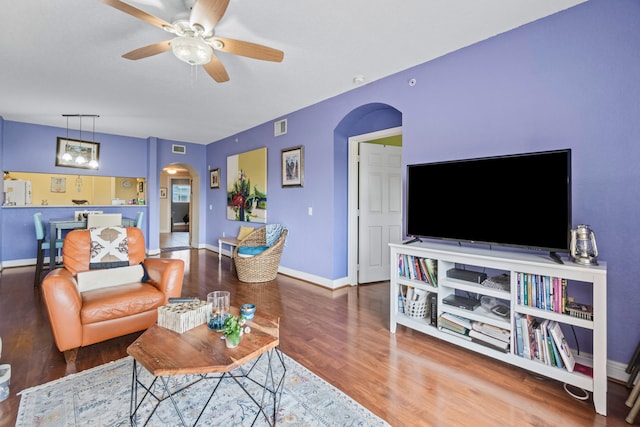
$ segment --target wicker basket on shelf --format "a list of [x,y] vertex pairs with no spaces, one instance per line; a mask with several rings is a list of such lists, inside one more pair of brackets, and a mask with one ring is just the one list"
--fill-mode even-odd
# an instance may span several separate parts
[[251,233],[235,247],[233,257],[238,277],[241,282],[265,282],[273,280],[276,278],[283,249],[287,234],[287,230],[283,229],[281,234],[275,243],[261,253],[250,257],[243,257],[238,255],[238,251],[241,247],[246,246],[256,247],[257,246],[266,246],[266,227],[261,227]]

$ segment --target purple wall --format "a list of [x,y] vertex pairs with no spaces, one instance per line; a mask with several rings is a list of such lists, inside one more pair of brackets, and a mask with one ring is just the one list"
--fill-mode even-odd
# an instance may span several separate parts
[[[47,126],[43,126],[9,121],[5,121],[4,128],[2,150],[3,170],[26,172],[59,173],[71,174],[80,173],[84,175],[109,176],[127,176],[144,177],[148,176],[147,153],[147,141],[143,139],[109,134],[95,133],[95,140],[92,135],[83,135],[84,140],[94,140],[100,143],[100,166],[98,170],[81,169],[55,166],[56,137],[67,137],[67,129]],[[69,137],[78,139],[79,135],[77,130],[69,132]]]
[[[639,295],[636,284],[640,246],[628,237],[640,236],[640,224],[635,213],[640,209],[640,170],[636,165],[640,156],[640,78],[640,56],[637,51],[640,39],[640,3],[627,0],[594,0],[413,68],[287,115],[289,134],[275,138],[271,122],[208,146],[207,155],[223,172],[222,189],[226,186],[225,156],[261,146],[269,147],[269,222],[282,221],[290,227],[291,237],[281,263],[290,268],[333,279],[346,276],[346,185],[342,185],[346,175],[346,137],[370,131],[376,120],[372,117],[367,127],[361,123],[345,126],[343,120],[363,106],[380,102],[398,110],[402,114],[404,164],[564,148],[573,150],[573,224],[589,223],[596,233],[601,259],[608,262],[608,306],[609,358],[626,364],[640,339]],[[305,187],[301,189],[280,189],[279,157],[282,147],[305,145]],[[210,212],[211,243],[219,232],[236,233],[239,224],[225,220],[223,210]],[[224,204],[224,191],[210,190],[210,198],[216,206]],[[591,343],[580,342],[581,349],[589,352]],[[309,205],[314,208],[314,217],[306,216]],[[407,85],[410,78],[418,80],[414,87]]]

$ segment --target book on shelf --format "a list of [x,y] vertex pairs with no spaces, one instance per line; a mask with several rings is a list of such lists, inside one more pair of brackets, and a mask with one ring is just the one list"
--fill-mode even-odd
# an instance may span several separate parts
[[441,328],[445,328],[454,332],[465,335],[468,334],[469,329],[456,323],[450,321],[444,318],[440,317],[438,321],[438,327]]
[[442,332],[452,335],[465,340],[470,341],[472,340],[470,336],[466,334],[461,333],[448,329],[449,328],[439,326],[438,329]]
[[551,355],[549,351],[549,347],[547,337],[547,326],[550,320],[546,319],[539,323],[538,341],[537,345],[538,345],[540,355],[539,357],[542,362],[548,365],[552,365],[552,360]]
[[516,316],[515,319],[516,344],[517,348],[516,348],[518,356],[523,356],[523,335],[522,324],[520,316]]
[[537,321],[535,317],[528,315],[518,315],[515,320],[520,323],[520,328],[522,331],[522,337],[523,345],[522,356],[527,359],[531,360],[535,360],[535,357],[538,352],[536,345],[535,329],[537,328]]
[[538,308],[542,310],[551,311],[559,313],[565,313],[565,307],[567,300],[566,290],[567,286],[567,280],[562,278],[525,273],[516,273],[516,281],[517,289],[516,294],[518,303],[526,306]]
[[564,365],[569,372],[573,372],[576,362],[558,322],[554,321],[550,321],[549,330],[554,341],[557,346]]
[[549,341],[551,350],[552,350],[554,356],[555,366],[559,367],[560,368],[564,368],[564,364],[561,357],[557,346],[551,335],[550,331],[549,330],[548,335]]
[[511,334],[509,330],[492,325],[477,321],[473,321],[472,324],[472,329],[479,332],[504,342],[510,342]]
[[472,328],[472,321],[466,318],[452,314],[448,312],[444,312],[440,317],[446,320],[463,327],[469,330],[470,329]]
[[476,330],[470,330],[469,335],[473,341],[478,342],[482,344],[489,344],[489,346],[502,351],[506,351],[509,349],[510,343],[499,339],[494,338],[490,336]]
[[398,275],[413,280],[421,281],[429,284],[433,286],[437,286],[437,261],[435,260],[404,254],[400,254],[398,257]]

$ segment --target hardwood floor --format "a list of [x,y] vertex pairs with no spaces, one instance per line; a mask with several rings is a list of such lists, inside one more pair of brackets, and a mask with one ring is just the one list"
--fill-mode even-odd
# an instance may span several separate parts
[[[183,295],[205,297],[211,290],[230,290],[232,306],[247,302],[255,303],[258,308],[281,316],[281,347],[284,352],[394,426],[624,426],[628,409],[624,404],[629,392],[624,385],[609,380],[608,417],[595,414],[592,402],[575,400],[564,391],[561,383],[540,378],[521,370],[399,326],[396,334],[389,333],[389,284],[385,282],[333,291],[282,275],[268,284],[245,284],[238,282],[229,259],[225,256],[219,264],[217,253],[194,249],[162,253],[159,257],[184,259],[186,263]],[[64,359],[53,342],[46,313],[38,290],[33,288],[34,266],[4,269],[0,279],[0,332],[3,342],[1,362],[12,365],[11,396],[0,404],[0,426],[14,426],[20,399],[16,392],[62,377],[65,371]],[[77,361],[78,371],[125,357],[127,346],[137,338],[137,333],[80,349]]]
[[175,231],[168,233],[160,233],[160,248],[166,249],[164,248],[185,247],[189,247],[189,231]]

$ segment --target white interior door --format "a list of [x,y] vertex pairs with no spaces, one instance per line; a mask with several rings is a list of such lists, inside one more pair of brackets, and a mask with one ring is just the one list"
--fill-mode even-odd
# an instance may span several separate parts
[[358,232],[358,283],[367,283],[386,280],[390,280],[389,253],[389,242],[401,241],[402,221],[402,168],[401,147],[377,144],[359,143],[359,200],[358,207],[359,211]]

